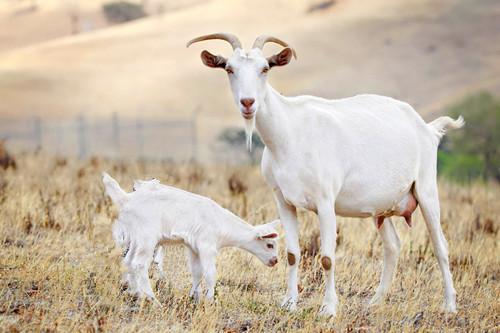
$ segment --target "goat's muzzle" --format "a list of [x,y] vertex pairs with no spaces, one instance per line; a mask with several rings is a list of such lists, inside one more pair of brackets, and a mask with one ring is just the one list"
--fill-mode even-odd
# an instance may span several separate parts
[[275,266],[278,262],[278,261],[277,257],[272,257],[274,258],[270,259],[267,265],[267,266],[271,267]]

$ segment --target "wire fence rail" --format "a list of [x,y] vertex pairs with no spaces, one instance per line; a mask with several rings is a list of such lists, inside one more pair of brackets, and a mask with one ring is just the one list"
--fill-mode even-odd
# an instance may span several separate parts
[[25,118],[0,118],[0,139],[7,139],[9,148],[18,151],[31,151],[41,149],[46,152],[57,155],[84,158],[91,156],[99,156],[113,158],[140,158],[166,160],[180,162],[198,160],[198,142],[196,120],[194,116],[189,120],[134,119],[126,118],[121,118],[115,113],[109,118],[88,118],[82,115],[72,119],[56,120],[43,120],[39,117]]

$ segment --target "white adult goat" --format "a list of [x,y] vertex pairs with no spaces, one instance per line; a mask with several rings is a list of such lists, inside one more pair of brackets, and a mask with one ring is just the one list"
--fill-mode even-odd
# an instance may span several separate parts
[[[169,186],[162,185],[156,180],[135,182],[133,192],[126,193],[112,177],[104,172],[103,181],[107,193],[119,210],[119,217],[113,227],[113,236],[117,244],[127,251],[124,262],[128,269],[124,277],[129,286],[129,291],[138,296],[156,300],[148,278],[148,271],[156,247],[168,244],[184,244],[187,251],[192,277],[191,297],[198,301],[201,294],[201,279],[205,279],[207,289],[206,296],[208,300],[213,300],[216,277],[215,259],[219,249],[226,247],[239,247],[253,254],[269,267],[274,266],[277,262],[277,242],[278,234],[274,227],[280,222],[278,221],[256,226],[252,226],[208,198]],[[155,259],[160,265],[163,257],[163,250],[161,247]]]
[[[420,204],[443,277],[445,294],[444,308],[448,311],[456,312],[456,295],[449,266],[447,244],[440,225],[440,211],[436,175],[436,159],[438,144],[447,129],[461,127],[464,123],[462,118],[455,120],[448,117],[441,117],[428,124],[406,103],[387,97],[375,95],[363,95],[337,100],[328,100],[312,96],[285,97],[273,89],[266,81],[270,67],[287,65],[295,53],[286,43],[274,37],[258,36],[250,51],[244,51],[237,37],[226,32],[193,38],[188,44],[209,39],[221,39],[230,43],[235,51],[228,59],[203,51],[201,57],[204,64],[210,67],[224,69],[228,74],[233,96],[245,121],[248,140],[255,125],[265,145],[262,160],[262,172],[268,184],[273,188],[280,218],[285,230],[289,267],[287,293],[282,305],[295,310],[298,296],[297,278],[300,255],[296,207],[304,208],[317,212],[320,224],[322,265],[326,272],[326,288],[321,314],[335,315],[338,301],[334,281],[334,270],[336,238],[336,214],[349,217],[374,217],[384,246],[384,263],[380,284],[370,303],[379,303],[387,293],[394,273],[400,248],[400,241],[390,218],[391,215],[404,216],[410,225],[411,212]],[[266,59],[261,51],[266,42],[274,42],[285,47],[281,52]]]

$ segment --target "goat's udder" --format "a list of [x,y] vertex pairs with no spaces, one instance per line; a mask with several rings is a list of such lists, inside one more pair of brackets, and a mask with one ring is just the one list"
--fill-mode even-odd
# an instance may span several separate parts
[[399,216],[404,217],[407,224],[411,229],[412,225],[412,215],[418,206],[418,202],[413,194],[411,192],[401,201],[407,200],[403,209],[397,209],[388,213],[384,213],[381,215],[377,216],[376,225],[377,229],[381,228],[386,217],[395,216]]

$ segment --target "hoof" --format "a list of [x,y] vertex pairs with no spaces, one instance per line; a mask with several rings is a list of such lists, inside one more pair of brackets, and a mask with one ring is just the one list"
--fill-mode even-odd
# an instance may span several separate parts
[[200,292],[198,291],[190,291],[189,296],[192,301],[196,304],[199,304],[200,302]]
[[456,305],[456,292],[454,289],[453,291],[449,293],[445,293],[445,297],[444,302],[442,306],[442,310],[445,312],[451,313],[455,313],[457,312]]
[[382,304],[384,299],[384,296],[377,293],[371,298],[371,300],[369,302],[369,306],[374,306]]
[[136,294],[138,293],[133,293],[127,292],[126,295],[128,301],[132,303],[135,303],[139,301],[140,299],[138,295]]
[[456,304],[454,303],[444,303],[441,308],[443,312],[450,313],[457,313]]
[[210,305],[215,305],[215,298],[211,297],[213,298],[205,298],[205,304]]
[[158,307],[160,308],[164,307],[162,305],[156,297],[152,298],[148,298],[149,301],[152,302],[153,305]]
[[139,298],[143,299],[157,306],[162,306],[160,302],[158,300],[154,295],[142,294],[144,295],[140,295]]
[[129,288],[129,284],[126,282],[122,282],[120,285],[120,293],[128,292],[130,293],[131,288]]
[[204,298],[206,303],[207,304],[215,304],[215,295],[212,293],[207,293]]
[[336,309],[335,305],[327,304],[323,304],[320,309],[319,311],[319,315],[323,317],[335,317],[336,315]]
[[281,304],[281,308],[289,311],[293,312],[297,310],[297,302],[296,298],[289,297],[285,297],[285,298]]

